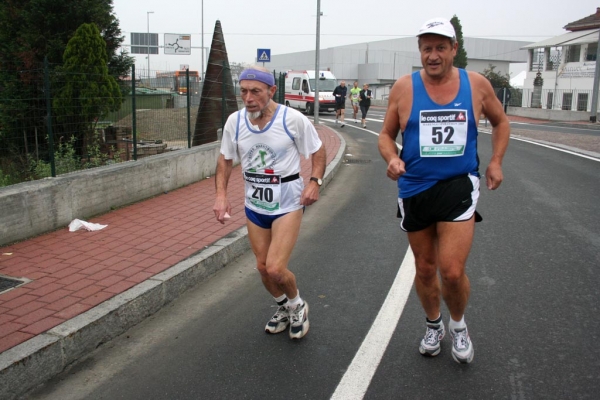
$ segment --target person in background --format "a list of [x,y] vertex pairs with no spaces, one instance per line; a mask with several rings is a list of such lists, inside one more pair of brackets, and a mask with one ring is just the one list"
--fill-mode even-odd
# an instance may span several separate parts
[[[418,43],[423,69],[399,78],[391,89],[387,111],[379,138],[379,150],[387,165],[387,176],[399,184],[398,210],[402,219],[400,226],[407,234],[416,264],[415,287],[426,315],[426,332],[419,346],[420,353],[427,356],[436,356],[441,351],[440,343],[445,334],[440,305],[442,297],[450,313],[449,330],[452,341],[452,356],[458,363],[470,363],[474,356],[474,350],[464,317],[470,293],[470,283],[465,270],[474,235],[475,223],[482,218],[476,211],[479,194],[479,157],[477,153],[478,117],[485,113],[492,125],[492,155],[485,174],[488,189],[495,191],[503,181],[502,161],[509,142],[510,130],[509,122],[488,80],[480,74],[452,67],[458,46],[453,26],[446,18],[436,18],[425,22],[418,33]],[[399,156],[396,141],[397,134],[402,131],[402,149]]]
[[[227,188],[234,160],[240,160],[245,184],[245,209],[249,239],[263,284],[276,301],[278,308],[265,327],[266,333],[277,333],[285,331],[289,325],[289,336],[293,339],[299,339],[306,335],[310,326],[308,317],[309,307],[307,302],[300,297],[295,276],[287,267],[298,236],[304,209],[319,199],[319,191],[325,171],[326,157],[325,149],[314,127],[307,117],[295,110],[271,101],[277,89],[273,75],[265,68],[254,66],[243,70],[239,78],[241,95],[245,108],[230,115],[225,124],[215,177],[216,199],[213,208],[216,219],[223,224],[229,218],[232,211],[227,195]],[[300,177],[300,155],[311,159],[313,173],[307,186]]]
[[365,83],[362,90],[359,93],[359,97],[360,101],[359,102],[361,113],[361,118],[362,127],[366,129],[366,118],[368,110],[370,107],[372,95],[372,91],[369,89],[369,85]]
[[345,81],[341,81],[339,85],[334,89],[333,94],[335,96],[336,106],[335,104],[336,114],[336,118],[335,123],[338,124],[338,118],[341,123],[341,127],[345,127],[344,117],[345,119],[345,104],[347,92],[347,88],[345,84]]
[[357,115],[359,106],[359,102],[360,100],[359,95],[361,90],[358,86],[358,82],[354,80],[353,86],[354,87],[350,89],[350,95],[351,105],[353,110],[353,114],[354,122],[358,124]]

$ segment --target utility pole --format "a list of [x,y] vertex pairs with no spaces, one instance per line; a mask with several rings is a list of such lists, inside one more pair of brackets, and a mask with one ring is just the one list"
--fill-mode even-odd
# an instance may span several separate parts
[[150,76],[150,42],[149,23],[149,15],[155,12],[151,11],[148,11],[147,14],[147,77],[149,80]]
[[600,52],[600,29],[599,32],[599,37],[598,44],[596,52],[596,58],[595,71],[593,83],[593,88],[591,109],[590,122],[596,122],[597,116],[598,102],[598,98],[600,75],[600,57],[597,56]]
[[200,75],[202,83],[203,86],[204,82],[204,40],[203,25],[204,19],[203,4],[203,0],[201,2],[201,15],[202,13],[201,20],[201,51],[202,55],[201,62],[201,70]]
[[319,89],[320,67],[319,63],[320,45],[320,18],[321,14],[320,7],[320,0],[317,0],[317,8],[316,31],[316,41],[315,64],[315,98],[313,110],[314,112],[314,121],[315,125],[319,125],[319,107],[320,109],[319,100]]

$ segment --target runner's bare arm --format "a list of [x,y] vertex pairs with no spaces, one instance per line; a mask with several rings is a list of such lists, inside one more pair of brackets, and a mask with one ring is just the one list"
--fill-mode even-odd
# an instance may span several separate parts
[[387,176],[393,180],[397,180],[401,175],[405,173],[405,165],[398,155],[398,149],[396,145],[396,139],[401,129],[401,124],[399,110],[401,97],[405,91],[406,79],[403,77],[396,82],[392,88],[388,100],[388,105],[382,129],[379,136],[378,145],[380,153],[387,164]]
[[[311,176],[322,179],[324,176],[326,165],[326,151],[324,145],[322,145],[316,152],[311,155],[311,163],[312,165]],[[313,181],[309,181],[307,185],[304,189],[301,196],[301,205],[308,206],[319,200],[319,185]]]
[[229,201],[227,198],[227,187],[233,166],[233,161],[225,159],[223,154],[220,155],[218,159],[215,177],[216,199],[213,208],[216,219],[222,224],[224,224],[226,218],[226,214],[231,214],[231,206]]
[[496,96],[490,83],[486,78],[474,72],[470,77],[474,82],[481,100],[481,112],[486,115],[492,126],[492,156],[490,161],[486,170],[486,184],[489,190],[493,190],[497,189],[503,181],[502,162],[509,142],[510,134],[510,126],[509,121],[503,109],[502,105]]

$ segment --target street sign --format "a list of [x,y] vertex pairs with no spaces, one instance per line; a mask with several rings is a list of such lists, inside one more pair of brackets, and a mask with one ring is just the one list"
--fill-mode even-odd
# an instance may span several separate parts
[[272,49],[257,49],[257,61],[260,62],[270,62],[271,60],[270,54],[271,50]]
[[191,55],[191,34],[174,34],[164,33],[164,55]]
[[137,33],[131,32],[131,54],[159,54],[158,39],[158,34],[154,33]]

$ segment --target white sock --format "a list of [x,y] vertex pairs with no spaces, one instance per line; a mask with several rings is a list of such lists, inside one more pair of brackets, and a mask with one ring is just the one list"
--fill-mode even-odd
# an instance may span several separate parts
[[295,309],[297,306],[302,304],[303,302],[299,294],[299,290],[298,293],[296,297],[292,299],[289,299],[288,297],[288,307],[292,309]]
[[466,327],[466,324],[463,316],[460,321],[455,321],[451,318],[450,317],[449,325],[449,329],[456,331],[457,329],[461,329]]
[[278,305],[282,305],[286,303],[287,301],[287,297],[284,292],[284,294],[278,297],[274,297],[274,298]]

